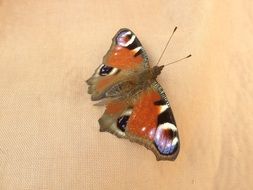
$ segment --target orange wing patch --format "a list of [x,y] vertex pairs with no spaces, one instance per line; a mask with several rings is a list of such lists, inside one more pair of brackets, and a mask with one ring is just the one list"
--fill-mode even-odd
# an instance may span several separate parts
[[119,46],[115,46],[111,51],[107,58],[106,63],[111,66],[114,67],[121,69],[133,69],[137,67],[143,62],[143,58],[141,55],[135,56],[136,52],[134,50],[130,50],[127,48],[126,48]]
[[98,91],[102,91],[106,89],[107,87],[111,85],[115,78],[115,76],[107,76],[102,79],[98,81],[97,85],[97,89]]
[[131,117],[129,118],[128,125],[128,132],[137,136],[152,140],[153,140],[157,126],[157,118],[160,111],[160,110],[159,106],[154,105],[154,102],[160,100],[161,98],[158,92],[157,92],[153,90],[146,90],[148,91],[143,91],[141,96],[138,101],[134,106],[134,108]]
[[109,103],[106,107],[106,113],[110,115],[118,114],[119,113],[123,112],[126,107],[126,103],[123,101],[116,101]]

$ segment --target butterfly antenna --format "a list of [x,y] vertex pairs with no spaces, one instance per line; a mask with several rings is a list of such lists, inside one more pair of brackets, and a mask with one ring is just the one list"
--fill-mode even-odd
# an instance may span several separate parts
[[177,60],[164,65],[164,67],[175,63],[183,60],[188,58],[192,56],[190,53],[189,55],[183,58]]
[[177,29],[177,26],[176,26],[173,31],[168,41],[167,42],[165,47],[156,65],[156,67],[159,63],[162,57],[165,52],[165,51],[167,48],[167,47],[171,40],[174,34]]

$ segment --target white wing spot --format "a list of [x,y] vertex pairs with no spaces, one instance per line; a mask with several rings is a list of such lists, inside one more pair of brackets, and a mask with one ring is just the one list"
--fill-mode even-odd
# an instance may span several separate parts
[[135,35],[132,35],[131,39],[126,43],[123,45],[126,47],[133,43],[135,39]]
[[179,142],[178,137],[175,137],[172,142],[172,146],[175,146],[178,142],[178,140]]
[[108,74],[111,75],[116,74],[119,69],[115,68],[113,68],[111,72]]
[[167,105],[161,105],[160,108],[160,113],[162,113],[167,109],[170,107],[166,104]]
[[170,129],[175,132],[176,130],[177,132],[177,130],[176,126],[172,124],[167,122],[167,123],[160,124],[158,127],[164,129]]
[[132,109],[128,109],[121,114],[123,117],[123,115],[130,116],[132,113]]
[[137,53],[141,48],[142,50],[142,47],[137,47],[131,51],[135,52],[133,53]]

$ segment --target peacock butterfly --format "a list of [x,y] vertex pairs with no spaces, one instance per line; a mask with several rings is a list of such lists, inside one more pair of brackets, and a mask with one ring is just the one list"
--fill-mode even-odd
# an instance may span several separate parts
[[89,86],[88,91],[91,96],[92,101],[101,101],[95,105],[105,105],[106,109],[99,122],[101,132],[107,131],[115,135],[120,138],[125,138],[145,146],[153,152],[158,160],[175,160],[179,152],[180,144],[176,123],[168,100],[162,88],[156,79],[164,67],[164,65],[150,67],[147,55],[136,35],[129,29],[124,28],[119,30],[113,38],[111,46],[109,50],[103,58],[102,64],[97,68],[92,76],[86,81]]

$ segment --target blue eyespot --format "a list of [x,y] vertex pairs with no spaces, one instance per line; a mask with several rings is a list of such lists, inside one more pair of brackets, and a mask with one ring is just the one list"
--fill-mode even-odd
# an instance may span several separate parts
[[114,68],[109,66],[103,65],[100,70],[99,73],[99,75],[104,76],[108,75],[112,70]]
[[159,152],[164,155],[171,155],[175,153],[177,151],[178,147],[179,140],[177,136],[176,131],[174,131],[171,129],[173,125],[174,124],[167,123],[163,123],[165,124],[161,124],[157,129],[154,139],[154,143]]
[[117,122],[117,126],[120,130],[124,132],[127,125],[128,120],[130,116],[122,116],[118,118]]

